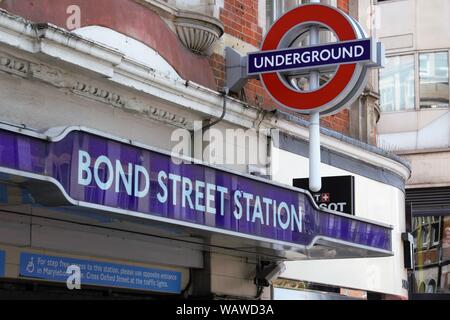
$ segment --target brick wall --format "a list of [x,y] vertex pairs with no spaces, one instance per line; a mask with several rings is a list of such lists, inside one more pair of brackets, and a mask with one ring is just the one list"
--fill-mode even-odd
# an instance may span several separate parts
[[[226,33],[239,39],[256,47],[260,47],[263,37],[262,32],[262,28],[258,23],[258,0],[225,0],[224,5],[220,13],[220,18],[224,25]],[[275,104],[265,90],[259,81],[251,79],[244,89],[242,93],[236,96],[250,104],[261,107],[265,109],[272,110],[275,108]],[[210,63],[219,89],[225,85],[224,79],[225,75],[224,58],[217,54],[213,54],[210,60]]]
[[350,0],[337,0],[337,4],[338,8],[339,8],[348,13],[349,13],[349,8]]
[[[323,126],[327,127],[347,135],[349,135],[350,127],[350,114],[348,109],[344,109],[344,110],[337,114],[333,116],[323,118],[321,122]],[[350,0],[338,0],[337,3],[338,8],[339,8],[348,13],[349,13],[349,4]]]
[[[220,18],[224,25],[226,33],[235,37],[256,47],[260,47],[263,35],[261,26],[258,25],[258,0],[225,0],[224,5],[220,13]],[[250,80],[241,94],[236,96],[250,104],[269,110],[273,110],[276,105],[258,80]],[[344,110],[336,115],[328,117],[322,118],[322,125],[345,134],[349,135],[349,110]],[[210,64],[218,87],[221,88],[225,85],[225,74],[224,59],[221,55],[213,54],[210,59]],[[349,13],[349,0],[338,0],[338,7]]]
[[260,47],[262,38],[262,29],[258,24],[258,0],[225,0],[224,5],[220,13],[220,18],[225,27],[225,32],[257,47]]

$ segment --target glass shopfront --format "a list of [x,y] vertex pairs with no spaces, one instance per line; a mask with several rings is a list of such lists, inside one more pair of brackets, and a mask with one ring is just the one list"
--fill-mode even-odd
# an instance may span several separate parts
[[412,213],[412,233],[414,237],[414,265],[412,289],[413,294],[418,295],[427,295],[431,299],[433,295],[446,294],[450,294],[450,214],[449,209],[450,195],[450,188],[432,188],[430,189],[419,189],[407,191],[407,202],[411,203]]

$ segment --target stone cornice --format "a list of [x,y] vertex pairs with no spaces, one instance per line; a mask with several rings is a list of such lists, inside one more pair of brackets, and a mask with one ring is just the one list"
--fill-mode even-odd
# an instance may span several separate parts
[[179,128],[190,129],[191,126],[188,120],[184,117],[158,107],[153,106],[138,99],[131,94],[126,96],[120,93],[115,92],[110,89],[71,77],[60,68],[20,58],[15,57],[7,53],[0,51],[0,72],[4,72],[24,78],[30,78],[50,84],[60,89],[66,90],[75,95],[88,99],[107,104],[125,111],[139,113],[141,117],[163,122]]

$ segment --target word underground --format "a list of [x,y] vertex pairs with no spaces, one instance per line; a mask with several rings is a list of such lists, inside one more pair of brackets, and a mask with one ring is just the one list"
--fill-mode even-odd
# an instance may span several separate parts
[[[223,186],[192,179],[163,171],[159,171],[157,177],[159,190],[155,191],[157,200],[162,204],[170,204],[174,207],[188,208],[195,211],[214,215],[218,214],[224,216],[229,213],[226,207],[226,199],[233,199],[233,207],[232,214],[236,220],[246,219],[247,222],[276,227],[280,227],[284,230],[302,232],[302,226],[303,208],[292,204],[238,190],[233,191],[230,198],[230,190]],[[118,159],[114,164],[107,156],[100,156],[94,162],[88,152],[79,151],[78,185],[90,186],[94,183],[100,189],[105,191],[112,190],[118,194],[124,186],[128,195],[140,198],[148,197],[150,191],[150,175],[145,167],[129,163],[125,169]]]
[[257,74],[265,72],[271,72],[285,70],[305,68],[316,66],[349,63],[367,60],[371,59],[370,44],[370,40],[357,41],[305,48],[290,49],[275,51],[260,52],[249,54],[249,61],[248,74]]

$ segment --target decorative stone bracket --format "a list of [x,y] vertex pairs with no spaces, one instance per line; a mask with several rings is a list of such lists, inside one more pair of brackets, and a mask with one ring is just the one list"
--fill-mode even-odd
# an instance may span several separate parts
[[224,31],[222,23],[217,19],[200,14],[184,11],[178,11],[179,15],[174,19],[177,35],[185,46],[194,52],[200,54],[205,54],[212,45],[223,35]]
[[224,27],[221,21],[209,15],[192,11],[178,9],[171,5],[160,0],[139,0],[156,11],[168,20],[173,23],[173,26],[179,38],[183,45],[195,53],[203,55],[207,54],[209,49],[224,33]]

